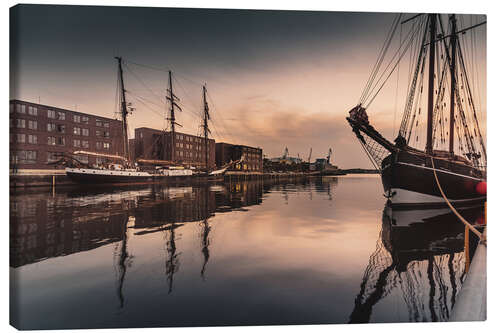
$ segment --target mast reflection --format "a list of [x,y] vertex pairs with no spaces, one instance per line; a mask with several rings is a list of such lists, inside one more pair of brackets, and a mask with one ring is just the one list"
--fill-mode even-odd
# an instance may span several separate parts
[[202,228],[202,232],[201,236],[202,240],[202,252],[204,261],[203,262],[202,268],[200,272],[201,278],[206,281],[206,277],[205,274],[208,261],[210,257],[209,246],[210,244],[209,233],[211,230],[211,228],[209,224],[207,219],[205,219],[201,224]]
[[124,307],[125,300],[124,298],[123,289],[127,268],[132,266],[132,258],[134,257],[129,254],[127,249],[128,233],[128,228],[129,220],[124,218],[123,224],[122,235],[122,239],[120,249],[120,251],[114,255],[118,258],[117,263],[118,272],[117,287],[117,293],[120,305],[119,304],[120,309]]
[[116,290],[120,310],[125,306],[124,288],[128,268],[132,265],[133,257],[130,252],[129,239],[159,232],[164,234],[165,244],[165,271],[168,293],[172,293],[174,289],[174,278],[181,266],[181,254],[178,245],[181,235],[176,230],[194,221],[200,225],[200,248],[202,256],[201,278],[205,281],[210,255],[210,248],[212,244],[210,219],[216,214],[246,209],[245,207],[261,204],[264,192],[272,186],[261,181],[249,181],[220,185],[181,187],[150,186],[123,190],[61,191],[54,198],[42,192],[11,196],[10,227],[10,266],[18,267],[59,256],[65,256],[111,244],[116,244],[113,252],[116,275]]
[[[462,283],[465,272],[464,245],[464,226],[449,209],[417,210],[394,211],[386,204],[382,219],[382,226],[375,250],[370,257],[362,279],[360,290],[354,301],[354,308],[349,319],[349,323],[369,323],[374,306],[382,299],[392,293],[397,297],[401,295],[408,309],[409,321],[446,321],[449,317]],[[475,207],[459,211],[468,220],[475,221],[483,215],[483,207]],[[450,280],[451,292],[446,286],[445,280]],[[428,289],[428,295],[420,291]]]

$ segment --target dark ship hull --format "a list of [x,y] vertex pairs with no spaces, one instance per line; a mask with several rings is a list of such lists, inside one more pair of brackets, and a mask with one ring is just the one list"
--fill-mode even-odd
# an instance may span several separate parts
[[[385,194],[393,207],[401,209],[419,207],[425,208],[446,206],[436,181],[430,155],[417,151],[402,150],[392,153],[382,161],[381,174]],[[437,177],[449,201],[455,206],[464,206],[486,201],[486,196],[479,194],[476,190],[477,184],[485,180],[484,173],[458,159],[433,157]]]

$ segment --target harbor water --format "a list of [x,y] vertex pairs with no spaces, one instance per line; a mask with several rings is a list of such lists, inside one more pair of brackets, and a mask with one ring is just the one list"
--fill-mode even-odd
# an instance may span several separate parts
[[[448,209],[409,211],[392,211],[382,193],[382,187],[379,175],[351,175],[284,181],[251,181],[191,186],[168,187],[157,185],[131,187],[83,189],[71,188],[11,190],[10,210],[11,323],[21,329],[90,328],[231,325],[320,324],[381,322],[444,321],[448,320],[465,278],[464,227]],[[469,221],[484,219],[482,206],[460,211]]]

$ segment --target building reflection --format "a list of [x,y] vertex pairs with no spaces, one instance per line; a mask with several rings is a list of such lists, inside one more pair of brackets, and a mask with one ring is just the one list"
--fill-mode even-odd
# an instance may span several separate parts
[[122,261],[127,261],[126,247],[128,231],[137,236],[159,232],[166,233],[166,249],[170,258],[167,270],[170,274],[175,271],[177,253],[175,243],[176,239],[175,230],[190,222],[197,222],[202,226],[201,237],[201,245],[205,266],[209,259],[210,231],[209,221],[215,214],[244,209],[249,206],[261,204],[264,188],[263,181],[249,181],[213,186],[185,187],[168,187],[152,186],[130,190],[115,190],[111,192],[71,192],[59,193],[53,197],[44,193],[38,193],[11,195],[10,206],[10,267],[17,267],[51,258],[90,250],[106,245],[119,242],[124,245],[122,253],[125,257]]
[[[265,195],[271,191],[291,192],[293,186],[274,181],[247,181],[199,186],[186,186],[168,187],[153,185],[134,188],[85,190],[59,190],[54,196],[46,192],[34,191],[30,193],[12,194],[10,202],[10,266],[15,268],[60,256],[65,256],[114,244],[113,259],[118,307],[122,310],[126,305],[126,282],[127,272],[133,264],[133,253],[131,253],[130,238],[156,233],[164,235],[164,270],[167,292],[172,293],[175,289],[175,275],[181,269],[182,251],[177,245],[183,236],[178,230],[190,223],[195,223],[198,231],[199,253],[201,260],[200,277],[204,282],[207,278],[211,256],[210,248],[213,244],[212,230],[213,218],[216,214],[223,214],[234,211],[245,211],[251,206],[261,204]],[[328,196],[336,182],[317,179],[297,184],[303,190],[311,190]]]
[[[383,213],[381,232],[374,251],[370,258],[363,276],[359,294],[355,297],[354,308],[349,319],[349,323],[369,323],[374,306],[380,301],[393,292],[397,298],[401,295],[408,309],[409,321],[417,322],[424,321],[446,321],[449,317],[465,276],[464,235],[464,226],[449,209],[417,210],[393,211],[387,204]],[[459,211],[467,220],[479,222],[484,219],[483,207],[476,207]],[[447,281],[451,282],[451,291],[447,286]],[[421,291],[428,290],[428,294]]]

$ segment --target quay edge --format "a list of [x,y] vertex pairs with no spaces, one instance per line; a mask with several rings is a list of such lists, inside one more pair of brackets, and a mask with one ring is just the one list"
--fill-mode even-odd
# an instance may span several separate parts
[[487,292],[487,280],[486,275],[487,271],[486,267],[487,263],[487,244],[479,243],[472,260],[470,268],[458,297],[457,302],[452,311],[449,321],[485,321],[487,316],[486,308]]
[[[79,185],[70,180],[62,170],[51,170],[53,171],[41,173],[28,173],[10,174],[10,187],[13,188],[40,187],[47,186],[75,186]],[[303,178],[319,176],[306,173],[270,173],[248,172],[241,172],[234,171],[228,172],[224,175],[224,181],[239,181],[265,179],[284,179],[282,180]],[[172,180],[168,183],[179,185],[180,184],[192,184],[201,183],[204,181],[197,178],[187,178],[185,179]],[[163,183],[160,180],[159,183]]]

